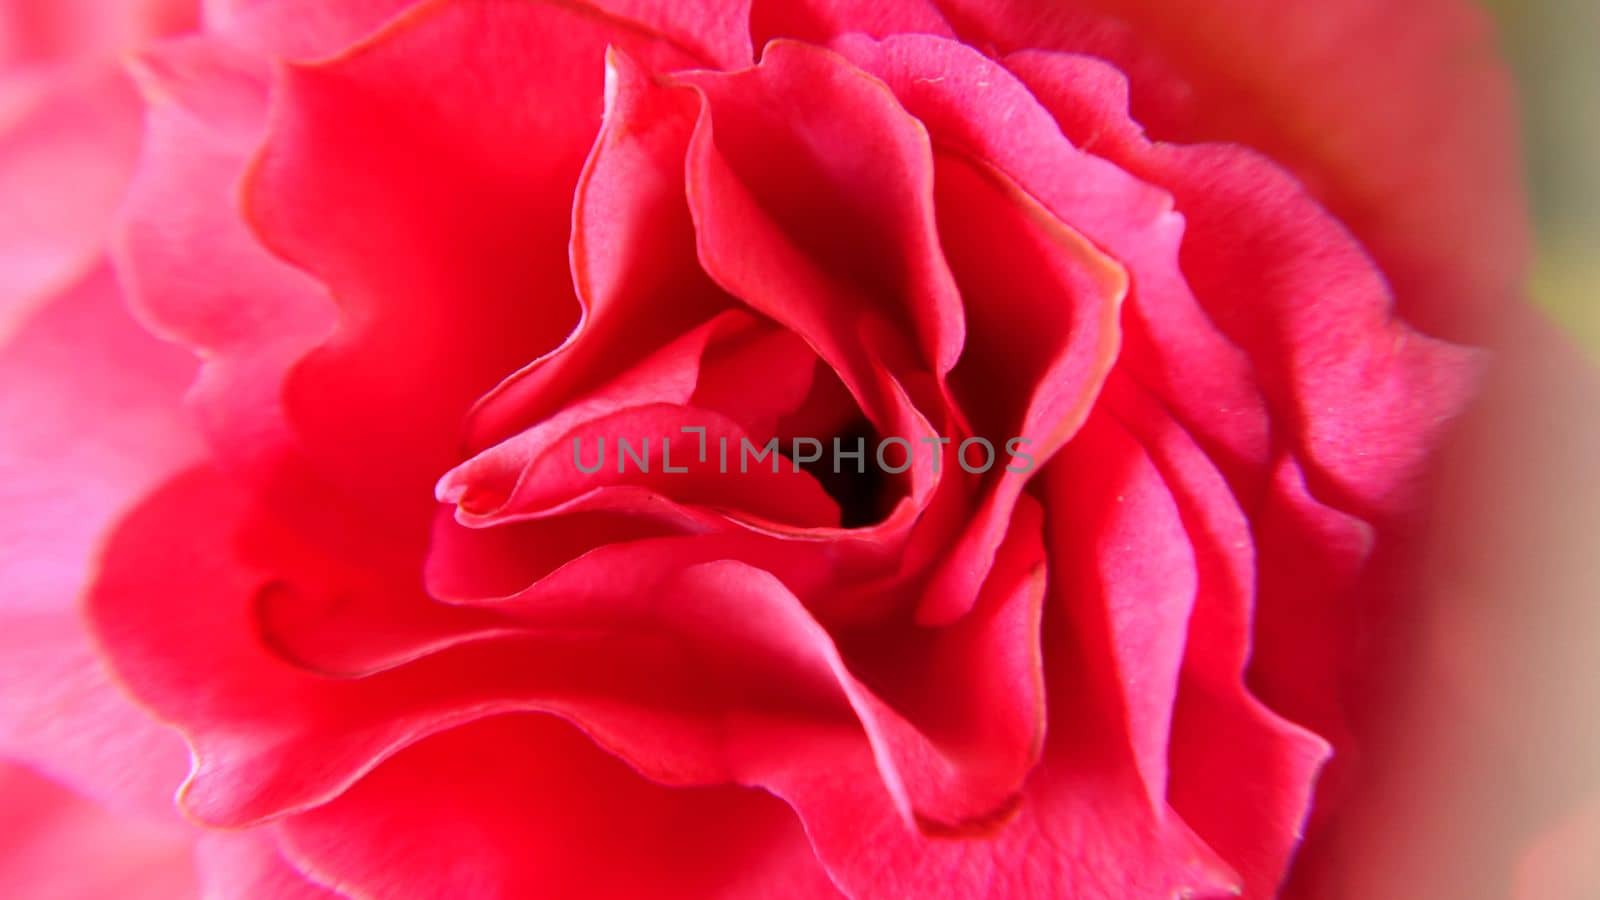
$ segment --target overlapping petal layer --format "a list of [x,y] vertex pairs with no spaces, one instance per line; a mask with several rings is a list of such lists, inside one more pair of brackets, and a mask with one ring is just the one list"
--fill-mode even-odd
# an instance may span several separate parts
[[[1408,524],[1431,451],[1473,390],[1480,359],[1412,328],[1471,335],[1515,264],[1517,228],[1454,223],[1450,236],[1485,247],[1458,321],[1445,297],[1466,284],[1416,217],[1501,159],[1491,144],[1392,207],[1372,201],[1411,171],[1382,155],[1409,136],[1407,93],[1334,142],[1306,130],[1314,115],[1351,113],[1355,77],[1324,88],[1284,80],[1359,30],[1364,3],[1322,16],[1272,12],[1278,52],[1207,10],[1197,38],[1130,0],[1070,13],[1005,2],[399,0],[321,4],[214,0],[203,36],[163,43],[132,66],[147,108],[144,145],[114,240],[117,269],[141,325],[201,357],[182,427],[176,400],[195,367],[121,318],[94,227],[123,193],[134,96],[120,79],[100,84],[111,141],[86,136],[84,109],[57,105],[0,146],[0,189],[39,145],[118,147],[18,264],[18,310],[76,278],[78,286],[20,329],[2,361],[35,383],[0,402],[7,464],[50,514],[0,545],[69,547],[18,568],[30,599],[8,640],[35,641],[80,680],[33,696],[98,717],[98,727],[37,757],[83,787],[121,794],[116,771],[92,772],[102,730],[120,756],[169,771],[173,734],[138,717],[112,680],[187,740],[195,762],[179,803],[204,824],[250,830],[200,842],[200,880],[217,895],[588,896],[1271,896],[1283,881],[1332,750],[1322,796],[1339,800],[1353,775],[1360,594],[1380,595],[1373,561]],[[908,471],[849,470],[799,447],[904,440]],[[33,708],[4,705],[5,751],[50,743]],[[90,649],[66,611],[98,541]],[[56,383],[66,345],[98,348],[97,364]],[[1473,43],[1443,15],[1423,58]],[[62,433],[89,417],[97,439],[61,458]],[[1470,133],[1454,104],[1430,118],[1450,135]],[[743,443],[776,449],[744,472]],[[82,504],[41,503],[71,489]]]

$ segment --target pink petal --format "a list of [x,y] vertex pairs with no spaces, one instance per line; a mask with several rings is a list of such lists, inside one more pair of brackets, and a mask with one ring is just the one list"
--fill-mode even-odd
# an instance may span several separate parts
[[1043,669],[1039,635],[1046,580],[1040,507],[1029,497],[1019,503],[993,568],[971,613],[947,628],[907,630],[902,622],[882,631],[848,636],[845,657],[880,700],[862,696],[875,707],[880,702],[898,713],[870,726],[884,730],[880,754],[887,753],[905,790],[919,826],[928,831],[984,835],[1012,813],[1043,748],[1046,727]]
[[0,342],[8,338],[32,312],[85,276],[99,263],[108,226],[124,192],[138,146],[140,103],[125,75],[108,65],[78,69],[24,88],[18,110],[0,109],[0,208],[6,211],[0,219]]
[[[808,474],[797,472],[792,464],[741,465],[743,441],[758,448],[774,434],[746,434],[736,422],[745,418],[768,428],[801,404],[816,357],[796,337],[731,308],[689,331],[586,396],[569,400],[565,408],[456,467],[441,480],[435,491],[441,500],[460,504],[464,523],[481,526],[550,509],[593,491],[624,484],[645,486],[667,498],[748,513],[762,520],[816,527],[838,523],[837,509]],[[731,389],[729,383],[751,379],[732,368],[740,357],[755,354],[763,365],[786,364],[787,373],[756,390]],[[625,462],[622,441],[640,459]],[[708,409],[689,405],[700,402],[719,404]],[[676,457],[666,457],[675,444]]]
[[204,897],[208,900],[332,900],[346,896],[312,882],[284,858],[272,835],[266,829],[231,833],[212,831],[201,836],[196,849],[196,864]]
[[177,407],[194,369],[187,355],[148,336],[128,316],[110,273],[102,266],[25,323],[0,353],[0,502],[19,513],[0,520],[0,579],[7,587],[0,609],[0,747],[103,801],[159,813],[171,811],[171,794],[186,767],[186,753],[177,738],[131,704],[107,674],[82,622],[78,601],[94,574],[96,550],[117,517],[168,474],[199,454],[198,442]]
[[144,146],[116,236],[116,259],[133,307],[166,336],[194,347],[204,360],[200,378],[188,400],[213,447],[229,463],[265,473],[293,452],[295,439],[281,401],[282,382],[296,362],[325,338],[334,325],[335,309],[320,284],[268,253],[238,216],[236,189],[248,160],[266,135],[267,75],[264,65],[208,39],[169,43],[139,60],[136,70],[149,105]]
[[1170,190],[1188,222],[1181,254],[1185,274],[1201,304],[1225,334],[1249,355],[1276,418],[1294,437],[1318,495],[1362,516],[1391,516],[1415,502],[1416,481],[1444,426],[1472,393],[1480,360],[1472,352],[1419,334],[1395,315],[1390,287],[1359,243],[1284,171],[1265,158],[1239,147],[1156,144],[1115,125],[1126,116],[1105,93],[1082,90],[1096,80],[1080,77],[1102,65],[1081,57],[1033,54],[1012,60],[1012,65],[1056,113],[1067,133],[1081,140],[1098,134],[1096,151],[1148,181]]
[[192,857],[194,839],[187,829],[171,824],[156,824],[139,817],[108,812],[23,767],[0,764],[0,794],[6,801],[0,808],[0,882],[5,883],[7,895],[22,900],[103,900],[109,896],[131,900],[176,900],[199,897]]
[[285,662],[324,675],[340,677],[366,676],[469,641],[519,633],[518,623],[482,610],[463,609],[437,603],[423,588],[421,553],[386,523],[334,505],[331,491],[314,491],[296,499],[288,495],[290,488],[282,479],[272,485],[235,538],[242,557],[268,577],[254,593],[250,613],[264,646]]
[[[850,36],[839,41],[841,52],[888,83],[904,106],[926,125],[940,148],[991,164],[1060,220],[1081,233],[1128,271],[1131,283],[1121,322],[1123,335],[1119,364],[1156,389],[1211,453],[1220,458],[1231,480],[1240,469],[1266,465],[1268,418],[1247,358],[1216,329],[1191,293],[1177,262],[1185,225],[1165,192],[1072,145],[1048,110],[1005,68],[960,43],[923,36],[899,36],[879,43]],[[1075,73],[1075,88],[1114,106],[1125,84],[1114,70],[1084,66]],[[1101,119],[1107,129],[1132,126],[1107,115]]]
[[[429,734],[506,710],[546,710],[568,716],[651,777],[676,783],[764,782],[776,761],[765,758],[768,719],[786,719],[827,733],[860,721],[909,823],[917,816],[946,822],[992,809],[994,787],[1012,791],[1029,764],[1038,715],[1024,696],[1012,725],[949,724],[966,742],[948,751],[872,693],[849,669],[820,623],[770,575],[730,561],[682,570],[635,588],[610,577],[600,585],[607,590],[552,591],[520,615],[534,629],[521,638],[466,643],[359,680],[328,681],[286,665],[256,641],[250,603],[263,579],[234,557],[229,545],[242,497],[199,470],[174,482],[125,522],[107,553],[106,572],[93,597],[96,625],[122,676],[139,697],[185,732],[199,761],[181,797],[188,811],[210,822],[236,825],[303,810],[336,796],[381,761]],[[929,666],[956,680],[963,664],[998,654],[1014,659],[1026,681],[1030,589],[999,581],[1004,614],[970,616],[971,638],[955,633],[930,648]],[[171,535],[198,514],[211,523],[206,533],[174,546]],[[992,724],[993,703],[976,699],[954,706]],[[208,692],[192,691],[194,673],[207,672]],[[177,617],[163,603],[184,603],[188,613]],[[1025,564],[1003,563],[1005,572],[1029,573]]]
[[685,48],[713,67],[734,69],[750,66],[754,57],[749,28],[750,0],[700,0],[691,4],[671,0],[589,0],[601,11],[639,25]]
[[107,60],[161,36],[191,28],[195,23],[198,0],[5,0],[0,3],[0,71],[15,65],[58,61]]
[[301,60],[319,58],[336,53],[370,34],[391,17],[416,4],[416,0],[341,0],[332,3],[315,0],[202,0],[207,32],[224,36],[258,56]]
[[939,0],[942,8],[967,41],[1005,53],[1032,48],[1081,52],[1106,58],[1133,78],[1134,113],[1161,140],[1192,142],[1228,141],[1251,146],[1284,165],[1366,245],[1394,286],[1400,312],[1429,331],[1468,341],[1485,337],[1493,315],[1514,297],[1524,273],[1529,247],[1509,78],[1498,60],[1487,13],[1459,0],[1435,0],[1401,5],[1375,0],[1290,6],[1265,0],[1224,0],[1179,17],[1159,0],[1108,0],[1089,13],[1075,5],[1033,3],[1028,0]]
[[1301,469],[1287,458],[1276,465],[1270,491],[1253,517],[1257,562],[1257,595],[1254,650],[1248,672],[1248,685],[1270,708],[1328,741],[1338,752],[1323,779],[1319,816],[1333,811],[1333,800],[1355,761],[1347,694],[1359,648],[1358,599],[1378,593],[1372,583],[1374,551],[1382,535],[1363,521],[1324,504],[1310,494]]
[[[489,500],[492,516],[466,503],[480,501],[471,493],[465,498],[463,511],[473,523],[484,524],[569,508],[568,504],[594,492],[622,486],[640,487],[677,502],[719,510],[734,518],[799,528],[821,528],[839,525],[839,508],[812,476],[788,461],[750,465],[747,472],[736,458],[746,445],[759,446],[737,423],[714,411],[670,404],[646,404],[599,416],[562,432],[557,442],[529,462],[513,495],[497,507]],[[702,428],[710,448],[703,459],[698,454],[698,435],[683,432],[685,428]],[[722,445],[730,448],[726,466],[719,453]],[[586,472],[578,467],[580,458],[585,467],[598,466],[598,471]]]

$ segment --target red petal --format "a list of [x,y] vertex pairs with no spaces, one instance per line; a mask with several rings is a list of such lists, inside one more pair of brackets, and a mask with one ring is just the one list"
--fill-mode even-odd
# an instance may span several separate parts
[[1196,588],[1195,560],[1172,496],[1145,452],[1113,417],[1096,415],[1064,450],[1050,477],[1048,502],[1058,550],[1052,557],[1053,583],[1072,600],[1065,607],[1088,657],[1084,662],[1095,674],[1095,687],[1123,709],[1127,737],[1152,809],[1164,809],[1171,717]]
[[575,309],[566,254],[573,191],[586,153],[600,125],[605,46],[617,42],[650,64],[683,61],[675,50],[603,19],[566,7],[509,0],[420,5],[351,53],[319,65],[290,67],[283,78],[268,141],[246,188],[247,211],[268,245],[325,282],[343,307],[340,327],[330,341],[300,364],[285,387],[290,414],[308,454],[332,483],[349,486],[419,524],[426,521],[429,485],[458,458],[461,420],[472,403],[501,379],[555,344],[571,325]]
[[[610,611],[594,601],[580,605],[578,623],[612,615],[601,627],[509,641],[475,642],[361,680],[335,681],[309,674],[274,657],[256,638],[251,598],[270,579],[242,561],[235,543],[248,513],[248,498],[210,472],[198,470],[175,480],[124,521],[107,548],[103,574],[90,599],[96,629],[122,679],[139,698],[186,733],[198,761],[180,799],[191,813],[211,823],[238,825],[323,803],[393,752],[429,734],[500,711],[553,710],[575,717],[656,777],[703,782],[727,780],[724,718],[706,713],[726,707],[838,722],[844,714],[832,674],[806,661],[824,634],[790,596],[768,593],[783,615],[751,615],[748,601],[687,585],[668,596],[677,606],[642,619],[652,593],[634,590],[616,598],[623,606]],[[192,689],[204,677],[206,692]]]
[[925,33],[954,38],[951,27],[932,0],[753,0],[751,14],[751,29],[758,45],[764,45],[775,38],[792,38],[815,44],[825,45],[838,36],[851,33],[861,33],[880,38],[899,33]]
[[899,621],[886,629],[847,636],[845,657],[888,708],[869,728],[881,729],[879,753],[887,753],[920,827],[932,832],[989,832],[1014,811],[1026,779],[1041,755],[1046,728],[1043,668],[1039,636],[1046,580],[1040,507],[1030,497],[1018,504],[995,563],[970,614],[945,629],[908,629]]
[[[967,309],[967,342],[950,382],[978,435],[987,435],[995,471],[968,530],[948,552],[948,562],[934,575],[917,617],[925,624],[946,623],[970,608],[1024,484],[1069,440],[1088,417],[1121,344],[1118,323],[1129,275],[1071,228],[1055,218],[1002,173],[967,159],[941,154],[937,168],[937,194],[942,239]],[[1014,448],[1028,456],[1012,457]]]
[[[760,350],[764,365],[789,360],[789,376],[809,378],[815,358],[803,344],[740,311],[728,310],[685,334],[586,397],[572,401],[559,412],[453,469],[435,489],[441,500],[461,504],[463,523],[481,526],[528,516],[621,484],[644,486],[666,498],[748,513],[761,520],[810,527],[837,524],[837,508],[808,474],[797,472],[792,464],[761,466],[728,478],[746,440],[757,448],[773,434],[749,435],[741,430],[730,415],[769,424],[799,405],[804,394],[770,385],[749,394],[716,389],[731,378],[724,354]],[[726,410],[692,408],[691,401],[731,403]],[[640,459],[625,464],[623,440]],[[675,461],[665,458],[672,441],[678,447]],[[772,356],[772,338],[788,353]],[[702,436],[682,429],[706,429]],[[682,472],[665,472],[667,464]]]
[[1108,407],[1138,437],[1172,494],[1195,557],[1197,586],[1173,718],[1169,754],[1169,798],[1175,810],[1244,877],[1247,896],[1271,896],[1278,889],[1303,830],[1317,776],[1331,749],[1324,740],[1277,717],[1244,688],[1243,673],[1251,645],[1257,561],[1249,522],[1218,469],[1155,400],[1124,379],[1108,389]]
[[478,404],[470,421],[472,448],[480,448],[530,426],[620,373],[626,364],[646,357],[731,302],[701,269],[695,256],[695,236],[684,191],[684,162],[697,108],[691,92],[660,87],[650,73],[613,47],[607,58],[606,117],[576,190],[570,256],[582,317],[562,345],[506,380]]
[[925,133],[882,85],[828,51],[783,41],[770,47],[757,68],[729,75],[694,73],[679,77],[702,92],[705,106],[690,148],[688,195],[698,229],[700,261],[724,289],[802,336],[840,376],[881,430],[887,403],[869,372],[872,358],[887,358],[889,370],[901,375],[919,369],[942,377],[953,365],[963,342],[960,298],[940,252],[933,213],[931,153]]
[[[1127,749],[1125,719],[1114,687],[1104,684],[1099,639],[1066,614],[1066,608],[1093,605],[1072,596],[1070,572],[1051,579],[1054,589],[1046,611],[1044,640],[1050,725],[1043,760],[1028,780],[1015,813],[986,836],[958,841],[920,836],[895,816],[888,796],[868,788],[874,763],[865,752],[820,734],[774,733],[773,740],[801,745],[812,755],[809,764],[784,766],[763,782],[798,810],[820,858],[846,892],[859,896],[903,895],[971,898],[993,896],[1066,897],[1130,897],[1225,894],[1238,891],[1235,876],[1176,817],[1153,810]],[[1082,550],[1059,529],[1051,534],[1052,564]]]
[[738,788],[672,789],[649,783],[564,723],[549,717],[523,715],[491,719],[435,736],[395,756],[330,804],[287,820],[282,828],[296,859],[364,894],[394,898],[574,896],[616,898],[655,896],[765,898],[836,896],[791,812],[781,803],[756,791]]

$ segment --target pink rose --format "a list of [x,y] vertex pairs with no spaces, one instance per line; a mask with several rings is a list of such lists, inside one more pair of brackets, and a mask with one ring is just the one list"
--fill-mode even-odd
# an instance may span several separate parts
[[[1426,878],[1448,897],[1567,878],[1521,850],[1566,812],[1553,798],[1504,828],[1444,818],[1471,786],[1542,758],[1486,734],[1503,722],[1577,746],[1564,715],[1528,716],[1459,658],[1535,653],[1496,599],[1531,581],[1532,544],[1481,564],[1506,521],[1540,536],[1577,497],[1485,491],[1499,473],[1533,471],[1562,443],[1528,418],[1593,389],[1517,299],[1527,245],[1506,89],[1479,17],[1453,0],[1309,4],[984,0],[215,0],[193,29],[178,4],[115,4],[104,35],[14,0],[1,7],[0,197],[26,214],[0,228],[0,490],[3,494],[0,753],[104,806],[38,846],[7,836],[26,896],[104,896],[106,880],[62,871],[60,846],[118,846],[94,872],[159,871],[164,891],[240,897],[1382,897]],[[17,770],[45,819],[85,803]],[[1559,614],[1579,581],[1548,579],[1527,601]]]

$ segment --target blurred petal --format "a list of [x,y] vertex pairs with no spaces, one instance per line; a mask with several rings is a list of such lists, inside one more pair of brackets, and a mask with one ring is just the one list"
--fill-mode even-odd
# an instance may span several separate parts
[[0,343],[6,340],[30,313],[86,275],[99,263],[102,245],[132,169],[139,138],[140,102],[126,76],[109,65],[88,67],[26,88],[14,121],[0,107],[0,208],[6,211],[0,218]]
[[141,818],[110,813],[24,768],[0,763],[0,878],[8,897],[23,900],[172,900],[200,897],[194,869],[192,837],[183,826],[153,824]]
[[1401,4],[1380,0],[1287,4],[1266,0],[1218,0],[1174,16],[1166,0],[1097,0],[1088,4],[1044,4],[1023,0],[938,0],[964,40],[1005,53],[1034,48],[1101,55],[1131,76],[1134,117],[1162,141],[1227,141],[1253,147],[1287,168],[1368,247],[1394,288],[1400,313],[1427,331],[1453,339],[1482,340],[1524,275],[1529,241],[1510,88],[1484,12],[1461,0],[1423,0]]
[[170,813],[172,793],[187,764],[181,742],[132,705],[106,675],[80,616],[79,600],[95,570],[95,554],[115,520],[171,472],[196,457],[200,449],[178,406],[195,366],[187,355],[150,337],[129,318],[111,274],[102,266],[27,322],[0,352],[0,505],[20,513],[0,518],[0,582],[7,586],[0,604],[0,750],[30,761],[99,799]]
[[257,830],[245,832],[208,832],[197,843],[195,861],[203,900],[336,900],[345,896],[313,883],[285,859],[268,830]]
[[1345,818],[1330,822],[1330,833],[1294,884],[1303,896],[1323,896],[1335,888],[1360,896],[1391,896],[1424,882],[1458,898],[1510,896],[1520,860],[1554,824],[1575,816],[1600,785],[1600,739],[1591,710],[1600,675],[1600,621],[1594,596],[1600,581],[1596,537],[1600,532],[1600,484],[1592,475],[1600,450],[1600,376],[1582,354],[1532,310],[1523,308],[1503,319],[1485,391],[1453,431],[1432,482],[1426,532],[1400,593],[1372,612],[1392,624],[1371,639],[1379,687],[1363,704],[1364,771]]

